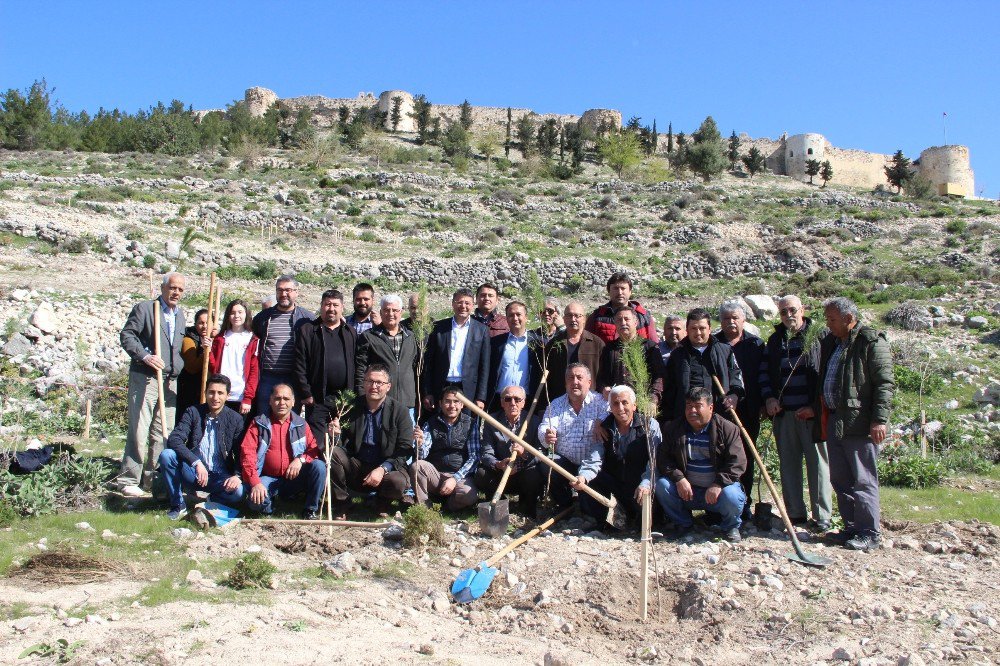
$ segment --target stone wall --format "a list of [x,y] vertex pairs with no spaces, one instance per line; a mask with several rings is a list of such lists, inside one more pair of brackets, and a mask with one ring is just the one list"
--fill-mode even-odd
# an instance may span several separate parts
[[918,173],[926,178],[936,185],[951,183],[957,184],[963,191],[964,196],[971,197],[975,194],[974,174],[970,166],[969,151],[967,147],[959,145],[929,147],[920,154],[919,159],[914,162]]

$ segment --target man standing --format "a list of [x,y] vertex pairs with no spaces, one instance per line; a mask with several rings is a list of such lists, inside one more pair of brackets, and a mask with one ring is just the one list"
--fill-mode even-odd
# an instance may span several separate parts
[[229,377],[217,374],[208,378],[206,386],[206,403],[187,408],[168,440],[167,446],[159,456],[159,462],[168,490],[170,506],[167,516],[174,521],[187,514],[183,494],[183,488],[208,490],[212,501],[237,508],[243,497],[243,485],[240,477],[238,456],[243,428],[243,417],[225,405],[231,389]]
[[289,384],[279,384],[272,389],[268,411],[255,417],[241,444],[241,465],[249,509],[270,515],[273,510],[272,499],[279,495],[286,498],[301,494],[306,495],[302,518],[309,520],[319,519],[318,511],[325,484],[326,466],[311,430],[303,419],[291,410],[296,399],[292,388]]
[[489,395],[490,346],[486,326],[471,317],[473,306],[473,295],[468,289],[459,289],[454,293],[452,301],[453,317],[436,322],[429,336],[426,351],[426,357],[421,378],[421,389],[423,405],[427,410],[434,410],[437,398],[447,386],[459,387],[464,394],[483,408]]
[[624,355],[625,346],[636,339],[641,344],[649,381],[650,396],[655,404],[659,405],[662,400],[664,368],[657,344],[649,340],[638,338],[636,327],[638,320],[634,311],[630,308],[624,308],[615,313],[614,318],[617,327],[618,335],[616,339],[605,346],[602,354],[596,389],[607,399],[612,387],[625,384],[635,388],[628,370],[625,366]]
[[688,313],[686,325],[687,336],[671,354],[667,364],[664,384],[665,388],[661,408],[661,424],[680,418],[684,413],[686,395],[689,389],[697,387],[706,388],[711,394],[715,391],[713,375],[718,377],[726,394],[716,401],[715,410],[721,413],[724,409],[735,408],[744,393],[742,376],[731,347],[716,340],[711,334],[711,317],[705,309],[695,308]]
[[442,499],[449,510],[456,511],[474,504],[477,498],[477,491],[474,480],[480,454],[479,422],[462,409],[462,403],[457,396],[459,389],[455,387],[446,387],[440,397],[439,411],[430,417],[422,431],[418,429],[414,432],[416,443],[420,448],[420,458],[410,466],[411,478],[417,502],[430,506],[432,498]]
[[[519,443],[511,442],[509,438],[489,423],[484,426],[481,462],[476,476],[477,486],[483,489],[488,497],[492,497],[507,466],[512,452],[517,452],[506,488],[506,493],[519,496],[519,513],[533,519],[537,516],[537,503],[543,489],[545,475],[534,455],[527,454]],[[500,395],[501,410],[491,415],[512,432],[519,433],[526,415],[527,397],[523,388],[516,385],[505,386]],[[538,414],[533,414],[524,434],[524,439],[528,444],[538,448],[537,430],[541,420]]]
[[686,330],[685,321],[683,317],[671,314],[666,317],[663,327],[663,339],[657,344],[661,354],[665,366],[672,351],[677,348],[686,336]]
[[846,548],[868,552],[880,546],[880,500],[877,466],[878,447],[885,441],[893,391],[895,386],[890,345],[884,333],[860,324],[858,307],[849,299],[840,297],[824,302],[824,316],[830,333],[821,340],[821,361],[819,374],[822,379],[821,404],[827,412],[826,429],[831,481],[845,527],[841,535]]
[[[726,302],[720,308],[721,330],[714,336],[717,341],[730,346],[742,376],[744,388],[744,395],[736,407],[737,416],[755,444],[758,440],[761,422],[762,394],[762,383],[766,382],[767,373],[765,344],[761,338],[745,330],[746,320],[746,312],[741,304],[734,302]],[[747,497],[751,496],[754,473],[754,464],[752,455],[746,447],[745,454],[747,465],[741,483]],[[743,517],[743,521],[750,520],[750,510],[748,502]]]
[[272,388],[279,383],[291,383],[295,360],[295,345],[300,329],[314,318],[313,313],[296,305],[300,285],[291,275],[282,275],[275,283],[275,305],[263,310],[254,317],[252,323],[253,334],[260,340],[259,346],[260,360],[259,364],[260,376],[255,400],[257,412],[262,414],[267,412]]
[[558,333],[564,331],[566,327],[563,323],[563,319],[558,301],[553,298],[547,298],[544,303],[543,309],[540,313],[542,321],[542,325],[535,330],[542,338],[545,343],[552,339]]
[[413,418],[417,404],[416,397],[416,371],[418,352],[417,341],[412,331],[401,326],[402,304],[401,296],[390,294],[382,298],[380,305],[381,323],[358,338],[355,365],[355,386],[360,388],[364,386],[363,381],[367,368],[373,364],[379,364],[385,367],[389,373],[390,385],[388,396],[403,407]]
[[[724,538],[731,542],[739,542],[742,510],[746,499],[739,480],[745,470],[746,460],[739,430],[734,424],[714,414],[712,392],[705,388],[693,386],[685,395],[684,415],[664,426],[662,444],[657,452],[655,462],[658,476],[654,492],[657,499],[680,533],[685,533],[693,527],[691,509],[702,509],[718,515]],[[646,478],[637,493],[637,500],[650,488]]]
[[553,461],[578,478],[573,482],[568,482],[562,475],[552,474],[550,484],[550,493],[559,511],[572,504],[572,489],[579,489],[594,479],[600,470],[605,446],[595,437],[594,428],[608,415],[607,403],[601,395],[590,390],[593,382],[589,369],[581,363],[572,363],[564,374],[565,394],[553,400],[546,410],[538,429],[538,439],[557,455]]
[[497,408],[501,391],[507,386],[519,386],[525,391],[526,395],[533,396],[540,380],[543,345],[537,333],[527,330],[527,306],[521,301],[511,301],[506,307],[506,315],[509,331],[491,338],[488,409],[492,411]]
[[539,405],[543,406],[565,394],[566,388],[565,374],[569,365],[580,363],[587,367],[592,377],[599,377],[600,361],[605,345],[604,341],[594,334],[585,330],[586,318],[582,304],[576,301],[571,301],[564,310],[565,331],[558,333],[546,344],[544,356],[549,372],[546,389],[540,399]]
[[367,283],[359,283],[354,288],[352,292],[354,311],[347,319],[347,324],[354,329],[358,337],[379,323],[379,316],[373,312],[374,304],[374,287]]
[[401,325],[405,328],[412,331],[414,323],[417,319],[419,315],[419,295],[416,293],[411,293],[408,298],[407,305],[409,316],[402,320]]
[[306,419],[317,441],[322,440],[331,418],[331,411],[326,399],[335,397],[341,390],[354,390],[355,382],[356,335],[353,328],[345,324],[343,317],[343,295],[338,290],[327,290],[321,296],[320,316],[303,326],[295,342],[293,385],[305,409]]
[[486,282],[478,287],[476,294],[477,305],[476,310],[472,314],[472,318],[481,323],[486,327],[491,338],[509,331],[505,317],[499,315],[498,306],[499,300],[496,286]]
[[350,413],[350,419],[342,428],[338,418],[330,423],[330,433],[335,437],[342,434],[340,444],[331,450],[330,470],[335,519],[345,519],[350,500],[349,491],[376,491],[378,495],[378,510],[380,514],[388,514],[392,501],[401,500],[409,485],[408,462],[413,454],[413,424],[408,411],[404,405],[387,396],[391,389],[389,369],[377,362],[368,366],[361,382],[364,393],[359,397]]
[[832,514],[832,489],[829,477],[829,458],[827,446],[814,407],[818,397],[819,381],[819,344],[804,349],[805,338],[816,324],[805,316],[801,301],[797,296],[787,295],[778,302],[781,321],[768,339],[766,349],[767,377],[761,386],[767,414],[773,421],[773,431],[779,457],[783,500],[793,524],[801,524],[807,520],[807,509],[803,499],[802,461],[804,456],[808,478],[809,494],[814,529],[824,532],[830,530]]
[[587,330],[597,335],[606,343],[610,343],[617,338],[617,328],[613,320],[614,314],[623,308],[630,307],[635,311],[638,320],[637,329],[639,337],[650,340],[655,343],[658,341],[655,323],[651,314],[637,301],[631,299],[633,287],[631,279],[624,273],[614,273],[607,282],[607,291],[609,298],[609,302],[597,308],[589,317],[587,323]]
[[[163,450],[164,442],[162,423],[174,424],[175,418],[177,379],[183,368],[181,353],[185,321],[184,311],[178,305],[185,289],[185,278],[178,273],[169,273],[163,276],[160,296],[152,301],[142,301],[133,307],[120,334],[120,340],[123,348],[130,358],[128,385],[128,429],[118,482],[126,495],[141,496],[151,488],[153,468]],[[157,406],[158,396],[156,370],[162,371],[165,414],[161,414]],[[160,355],[155,354],[154,326],[155,308],[160,310]]]

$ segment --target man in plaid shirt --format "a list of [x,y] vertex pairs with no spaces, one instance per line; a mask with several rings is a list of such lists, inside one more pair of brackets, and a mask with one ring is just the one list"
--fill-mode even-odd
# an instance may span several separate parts
[[572,503],[572,489],[578,489],[595,478],[602,467],[604,444],[594,436],[594,426],[608,415],[607,403],[601,395],[590,390],[594,380],[587,366],[581,363],[573,363],[567,367],[565,378],[566,384],[566,394],[557,398],[548,406],[538,430],[539,441],[543,442],[556,454],[554,461],[578,478],[572,484],[560,475],[552,475],[550,491],[559,511]]

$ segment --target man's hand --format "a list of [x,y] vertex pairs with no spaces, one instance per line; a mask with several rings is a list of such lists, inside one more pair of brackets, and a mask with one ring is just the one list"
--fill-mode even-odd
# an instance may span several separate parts
[[476,399],[475,403],[479,408],[484,410],[485,408],[485,404],[483,401],[477,400]]
[[779,401],[775,398],[767,398],[766,405],[766,412],[769,417],[773,417],[782,411]]
[[362,484],[367,487],[377,488],[381,483],[387,471],[381,466],[376,467],[364,477]]
[[738,402],[738,397],[733,394],[729,394],[724,397],[722,401],[723,407],[728,410],[731,409],[735,409]]
[[252,487],[249,496],[251,502],[256,505],[262,504],[267,498],[268,494],[265,486],[263,483],[259,483]]
[[593,427],[593,436],[595,441],[599,441],[604,443],[608,442],[610,435],[609,431],[604,428],[600,423],[595,423]]
[[205,350],[209,350],[212,345],[212,339],[218,332],[214,332],[211,336],[203,336],[201,339],[201,347]]
[[690,501],[693,497],[693,490],[689,481],[685,477],[676,484],[678,495],[683,501]]
[[241,403],[240,408],[240,414],[242,415],[246,415],[250,413],[251,409],[251,405],[246,403]]
[[314,397],[310,396],[302,400],[302,404],[305,406],[311,406],[315,404],[315,400]]
[[498,459],[494,464],[494,469],[498,471],[503,471],[508,465],[508,458],[504,458],[502,459]]
[[650,494],[650,488],[641,484],[636,488],[634,497],[637,504],[642,504],[643,500],[646,495]]
[[873,443],[877,446],[881,445],[885,439],[887,434],[887,428],[885,424],[872,424],[870,430],[870,437]]
[[570,487],[576,490],[582,490],[583,487],[587,485],[587,480],[582,476],[577,476],[576,480],[569,483]]
[[302,466],[302,462],[299,458],[295,458],[289,465],[285,473],[284,478],[287,480],[292,480],[296,479],[301,471]]
[[457,487],[457,481],[452,477],[447,477],[440,482],[438,491],[441,496],[448,496],[452,495]]
[[434,400],[432,396],[425,396],[422,401],[424,407],[428,410],[433,410],[435,406]]
[[339,420],[339,417],[335,417],[328,425],[328,432],[331,438],[334,439],[341,434],[342,430]]
[[238,488],[239,488],[242,482],[239,475],[233,475],[225,480],[223,487],[226,492],[234,492]]
[[516,453],[517,456],[521,456],[525,453],[525,449],[521,444],[517,442],[513,442],[511,445],[511,449],[512,453]]
[[716,504],[721,494],[722,490],[721,486],[714,484],[706,490],[705,499],[706,504],[712,505]]
[[557,431],[553,428],[548,428],[546,432],[545,439],[546,444],[553,448],[557,444]]
[[798,409],[795,413],[795,417],[800,420],[808,420],[814,418],[815,414],[813,408],[809,406],[805,406]]
[[149,354],[143,358],[143,362],[148,366],[156,370],[163,370],[165,367],[163,360],[158,356],[154,354]]
[[196,475],[196,482],[199,487],[204,487],[208,484],[209,474],[207,468],[201,461],[196,461],[194,468]]
[[419,427],[415,426],[413,430],[413,435],[415,446],[419,447],[422,445],[424,437],[423,431]]

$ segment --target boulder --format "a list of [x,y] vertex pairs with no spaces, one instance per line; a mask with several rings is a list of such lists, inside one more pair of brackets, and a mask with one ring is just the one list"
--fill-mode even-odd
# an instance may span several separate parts
[[933,317],[926,307],[910,301],[907,301],[894,307],[885,314],[885,321],[889,323],[911,331],[927,330],[933,328]]
[[167,241],[165,244],[165,257],[172,260],[176,260],[180,258],[181,251],[180,244],[174,241]]
[[7,356],[18,356],[28,353],[32,348],[32,344],[30,340],[20,333],[15,333],[6,343],[0,351]]
[[31,315],[28,322],[45,334],[51,334],[55,333],[58,327],[58,321],[54,311],[52,305],[47,302],[42,302]]
[[751,309],[754,315],[757,319],[772,320],[778,317],[778,308],[772,297],[767,295],[747,295],[744,299]]
[[986,328],[988,325],[988,320],[983,316],[971,316],[966,319],[965,323],[969,328],[978,329]]

